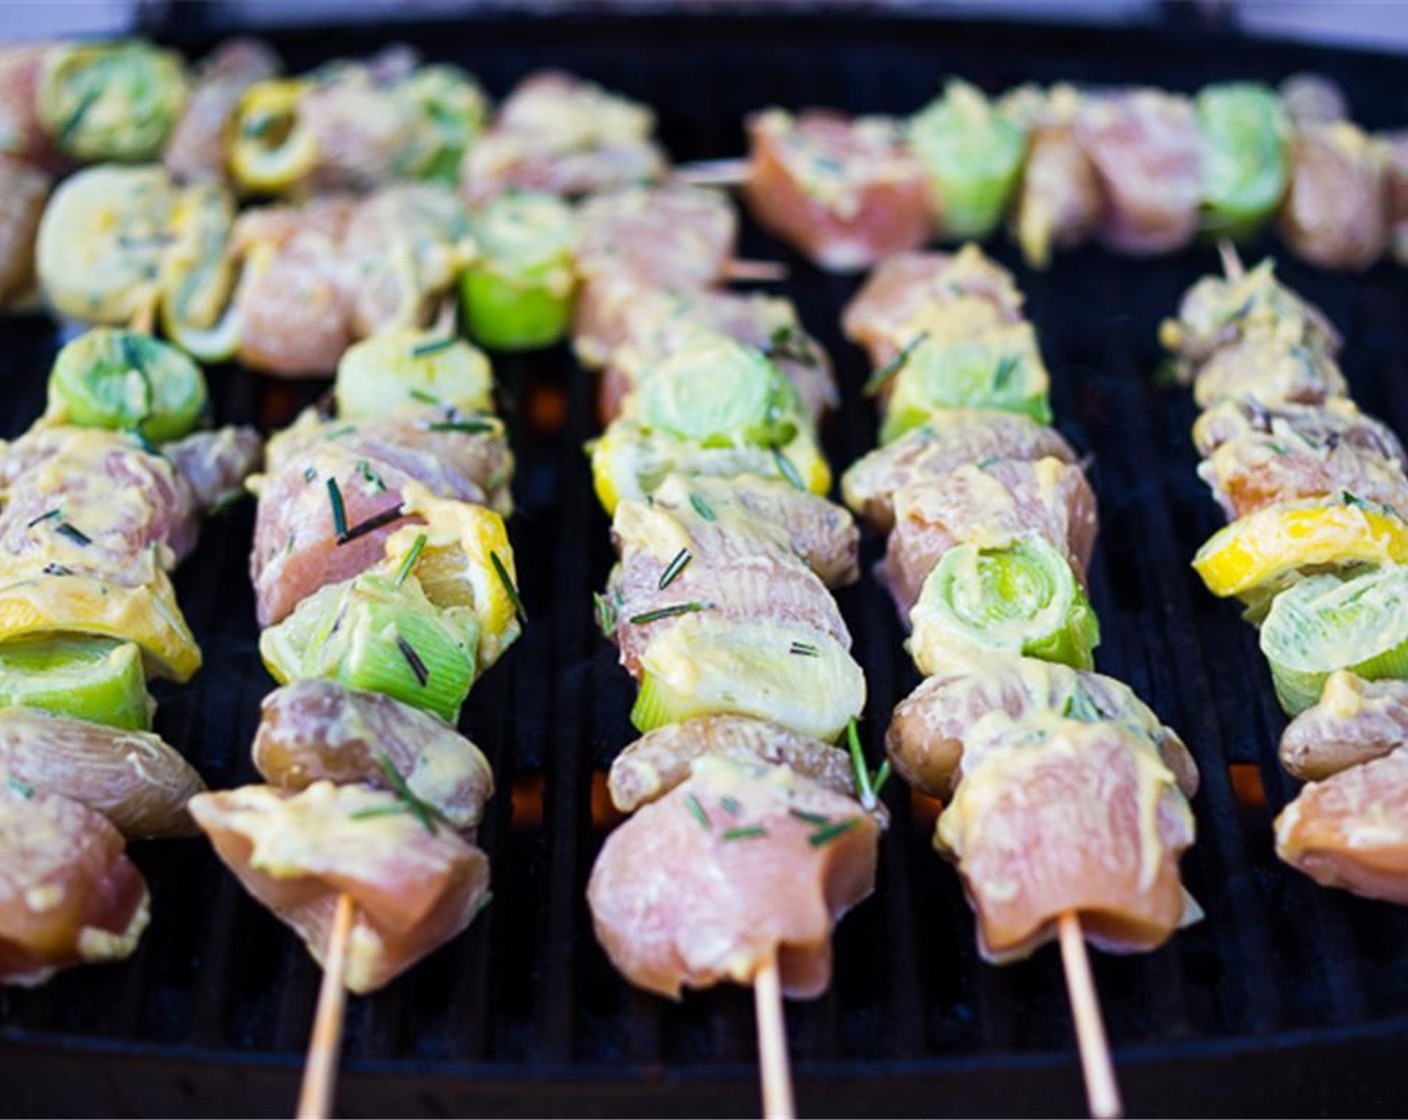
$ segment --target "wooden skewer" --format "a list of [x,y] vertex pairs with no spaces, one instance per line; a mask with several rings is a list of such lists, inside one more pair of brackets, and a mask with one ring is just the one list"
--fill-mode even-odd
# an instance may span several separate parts
[[325,956],[323,976],[297,1108],[297,1120],[327,1120],[331,1115],[332,1097],[341,1046],[346,999],[345,974],[348,943],[355,916],[355,903],[350,895],[344,893],[339,896]]
[[1069,999],[1074,1020],[1090,1113],[1097,1120],[1113,1120],[1122,1116],[1123,1109],[1096,991],[1093,981],[1079,916],[1072,910],[1060,915],[1058,921],[1059,937]]
[[134,312],[129,321],[128,328],[135,333],[150,335],[154,333],[156,311],[161,296],[155,284],[146,286],[139,294],[139,301]]
[[780,282],[788,279],[788,269],[785,263],[776,261],[739,259],[728,262],[725,272],[726,279],[733,281]]
[[1245,269],[1235,245],[1224,237],[1218,241],[1218,251],[1226,278],[1231,281],[1238,281],[1244,276]]
[[688,185],[701,186],[736,186],[746,182],[751,164],[745,157],[699,161],[677,167],[674,172],[674,177],[677,181]]
[[780,979],[776,957],[774,953],[761,965],[754,978],[754,989],[763,1100],[763,1113],[765,1120],[792,1120],[796,1116],[789,1054],[785,1028]]

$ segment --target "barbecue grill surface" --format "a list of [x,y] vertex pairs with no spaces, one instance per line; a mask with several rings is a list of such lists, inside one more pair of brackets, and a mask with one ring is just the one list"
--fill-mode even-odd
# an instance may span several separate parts
[[[1058,427],[1092,459],[1103,524],[1091,584],[1104,635],[1098,667],[1128,682],[1185,736],[1204,774],[1195,807],[1200,839],[1182,866],[1208,918],[1153,955],[1096,958],[1095,973],[1131,1113],[1401,1113],[1408,1104],[1408,912],[1322,890],[1274,860],[1269,821],[1294,790],[1273,762],[1282,721],[1252,631],[1202,590],[1187,562],[1221,517],[1195,476],[1187,392],[1155,383],[1157,322],[1216,257],[1206,249],[1140,262],[1090,249],[1062,256],[1047,275],[1016,269],[1050,366]],[[672,1004],[635,992],[616,976],[593,940],[583,889],[609,824],[598,774],[629,739],[630,682],[592,625],[590,591],[602,587],[612,556],[580,448],[594,430],[592,384],[563,351],[497,361],[519,462],[513,535],[530,623],[523,640],[472,693],[464,723],[501,778],[481,835],[494,864],[494,903],[469,931],[379,996],[351,1001],[339,1098],[343,1114],[755,1114],[757,1105],[751,999],[724,988]],[[1374,128],[1408,123],[1408,72],[1400,59],[1147,29],[1111,30],[756,14],[714,23],[685,17],[508,18],[406,28],[403,36],[431,57],[465,63],[498,95],[532,67],[560,65],[644,99],[658,110],[663,141],[678,160],[738,154],[743,113],[773,103],[905,113],[921,105],[951,71],[1000,90],[1025,80],[1134,81],[1187,90],[1213,78],[1277,78],[1313,66],[1345,84],[1358,121]],[[40,990],[0,992],[0,1076],[7,1114],[288,1114],[316,996],[318,971],[296,939],[241,891],[200,839],[138,846],[133,854],[152,883],[155,921],[130,962],[69,972]],[[1057,953],[1001,970],[981,964],[956,876],[929,850],[932,815],[895,782],[876,895],[840,925],[831,994],[787,1011],[803,1115],[1080,1113],[1083,1100]],[[157,727],[217,788],[255,779],[247,751],[269,681],[259,663],[248,567],[252,502],[216,517],[175,582],[207,663],[190,687],[163,691]],[[1382,265],[1362,277],[1333,276],[1284,260],[1284,279],[1325,308],[1346,337],[1345,367],[1358,402],[1408,436],[1408,271]],[[823,276],[750,229],[747,255],[788,259],[802,318],[837,357],[846,403],[826,435],[838,471],[874,444],[875,414],[861,396],[862,358],[839,338],[836,319],[855,282]],[[865,734],[875,758],[891,707],[915,682],[890,605],[870,577],[839,596],[871,687]],[[14,435],[38,414],[57,333],[46,319],[31,317],[0,323],[0,425]],[[211,375],[219,420],[279,425],[320,391],[222,368]],[[295,70],[383,45],[385,30],[286,31],[270,37]],[[175,43],[198,54],[211,38],[182,31]]]

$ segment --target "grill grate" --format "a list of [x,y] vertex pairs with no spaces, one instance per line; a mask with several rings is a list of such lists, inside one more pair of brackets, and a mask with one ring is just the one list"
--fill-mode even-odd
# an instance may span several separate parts
[[[1408,1036],[1408,913],[1320,890],[1274,861],[1268,822],[1293,791],[1273,761],[1281,721],[1254,638],[1229,606],[1210,601],[1186,561],[1221,521],[1195,476],[1187,393],[1151,384],[1157,321],[1214,258],[1210,250],[1139,263],[1088,250],[1063,258],[1048,276],[1017,271],[1051,368],[1059,427],[1093,459],[1103,523],[1091,588],[1105,632],[1099,667],[1127,681],[1185,736],[1203,771],[1198,844],[1184,860],[1185,878],[1209,917],[1154,955],[1094,961],[1127,1101],[1135,1113],[1390,1113],[1404,1109],[1400,1056]],[[744,991],[720,990],[673,1007],[627,988],[596,947],[582,894],[610,818],[598,773],[628,738],[629,684],[591,624],[590,598],[611,564],[606,522],[593,503],[580,445],[594,430],[591,385],[563,352],[499,361],[519,464],[514,535],[530,623],[523,641],[472,694],[466,725],[502,779],[481,834],[495,865],[495,902],[483,920],[382,995],[350,1004],[341,1102],[347,1113],[715,1114],[755,1112],[751,1000]],[[1397,59],[1139,29],[1101,30],[838,16],[499,19],[407,29],[429,56],[463,61],[497,93],[534,65],[564,65],[653,103],[668,147],[681,159],[737,153],[742,113],[771,101],[902,112],[918,106],[952,70],[999,89],[1026,79],[1126,80],[1132,76],[1180,89],[1220,76],[1277,77],[1311,64],[1352,83],[1357,118],[1376,127],[1408,119],[1408,82]],[[11,1111],[26,1113],[284,1114],[289,1108],[317,990],[316,968],[286,930],[246,897],[198,840],[139,847],[134,855],[151,880],[157,915],[138,954],[124,966],[68,973],[38,992],[0,992],[0,1067]],[[833,991],[787,1013],[804,1114],[1079,1112],[1083,1102],[1056,953],[1004,970],[980,965],[958,881],[928,849],[934,810],[894,785],[877,895],[840,926]],[[248,747],[268,680],[259,665],[246,565],[253,515],[247,504],[215,519],[176,583],[208,662],[191,686],[164,694],[157,727],[218,787],[252,779]],[[1289,265],[1286,280],[1325,308],[1347,336],[1347,371],[1358,401],[1408,435],[1408,273],[1382,267],[1356,280]],[[843,467],[873,444],[874,415],[860,396],[861,359],[837,334],[838,310],[855,285],[796,265],[787,290],[838,361],[846,407],[826,433],[832,462]],[[915,682],[889,602],[870,580],[838,596],[871,685],[867,746],[877,752],[889,709]],[[3,431],[18,432],[41,408],[53,328],[33,317],[0,325]],[[230,369],[212,379],[221,419],[281,424],[319,389],[273,384]],[[382,32],[320,29],[276,36],[293,67],[375,48]],[[751,231],[747,255],[777,256],[778,247]]]

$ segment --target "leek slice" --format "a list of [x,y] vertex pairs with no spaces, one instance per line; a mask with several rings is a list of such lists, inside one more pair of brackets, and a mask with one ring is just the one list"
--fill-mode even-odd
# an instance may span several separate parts
[[947,82],[943,94],[910,120],[908,130],[910,146],[927,171],[937,200],[942,234],[957,241],[988,236],[1001,220],[1017,184],[1026,148],[1026,132],[994,106],[981,90],[956,78]]
[[452,65],[425,65],[419,67],[394,89],[395,98],[408,106],[413,121],[412,138],[403,161],[409,174],[419,179],[457,185],[464,155],[482,133],[488,116],[488,102],[482,90],[464,71]]
[[146,335],[118,329],[98,328],[79,336],[61,350],[51,372],[45,422],[137,432],[154,442],[176,440],[190,433],[205,413],[209,402],[206,381],[199,367],[180,351]]
[[1040,355],[1030,323],[1023,323],[991,331],[974,339],[947,341],[925,336],[902,356],[903,365],[894,376],[892,395],[887,403],[880,436],[884,444],[929,421],[936,412],[956,408],[987,408],[1024,414],[1041,424],[1050,423],[1049,376]]
[[1238,237],[1249,235],[1276,210],[1288,184],[1287,143],[1290,125],[1280,101],[1271,89],[1258,83],[1224,83],[1205,87],[1196,97],[1195,108],[1204,143],[1204,201],[1209,217],[1207,232]]
[[380,331],[347,349],[338,366],[335,387],[338,418],[349,421],[372,420],[411,410],[424,412],[427,404],[437,405],[454,415],[466,415],[493,410],[491,366],[486,356],[478,349],[444,332],[394,326]]
[[1330,673],[1344,668],[1365,679],[1408,678],[1408,567],[1390,566],[1346,578],[1331,573],[1309,577],[1280,594],[1273,601],[1260,633],[1260,646],[1270,665],[1278,698],[1287,713],[1295,715],[1317,703]]
[[0,643],[0,706],[26,706],[127,730],[148,730],[155,705],[146,692],[141,652],[135,644],[99,638],[60,636]]
[[490,349],[512,351],[542,348],[561,340],[569,327],[576,284],[573,260],[577,238],[576,218],[568,205],[553,195],[523,191],[491,201],[471,222],[478,255],[461,276],[461,297],[467,328],[474,339]]
[[1021,654],[1085,669],[1093,668],[1093,650],[1099,642],[1099,623],[1065,556],[1042,537],[1026,536],[1003,548],[985,548],[970,543],[949,549],[925,582],[911,614],[913,633],[908,647],[922,673],[932,674],[946,655],[964,647]]
[[310,175],[317,165],[320,153],[316,136],[299,118],[300,102],[310,83],[299,79],[270,79],[254,84],[244,93],[231,128],[229,163],[233,179],[243,191],[255,193],[280,193],[294,188]]
[[140,41],[79,44],[55,48],[44,64],[37,97],[39,119],[64,153],[83,162],[135,162],[157,159],[184,106],[187,94],[187,79],[180,55]]
[[354,690],[376,692],[429,711],[454,724],[475,677],[478,630],[472,612],[465,608],[436,609],[413,576],[399,581],[379,573],[368,573],[347,582],[323,588],[300,603],[292,615],[260,636],[260,651],[267,667],[281,684],[297,679],[328,678]]
[[864,675],[850,654],[833,638],[806,627],[774,623],[749,623],[694,614],[678,619],[651,639],[641,656],[641,689],[630,718],[640,732],[703,715],[731,713],[759,717],[825,741],[835,741],[864,707],[866,692]]

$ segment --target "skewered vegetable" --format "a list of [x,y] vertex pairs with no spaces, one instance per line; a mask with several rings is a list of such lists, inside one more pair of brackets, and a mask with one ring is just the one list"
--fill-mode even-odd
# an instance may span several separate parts
[[971,84],[955,79],[948,81],[941,96],[914,116],[908,124],[908,142],[929,176],[940,233],[957,241],[984,237],[999,225],[1016,186],[1026,148],[1026,137],[1022,129]]
[[493,349],[511,350],[531,349],[550,345],[563,337],[571,320],[572,299],[576,283],[572,262],[578,232],[571,209],[554,196],[541,193],[511,194],[490,202],[473,220],[472,229],[480,253],[461,276],[461,299],[469,333],[480,343]]
[[128,331],[99,329],[84,333],[60,351],[49,380],[49,402],[44,422],[136,432],[154,442],[167,442],[189,434],[208,409],[208,393],[203,373],[185,354],[150,337]]
[[189,96],[166,144],[162,159],[165,170],[178,182],[224,182],[227,177],[227,138],[244,92],[253,84],[273,77],[279,71],[279,60],[269,47],[256,39],[238,38],[221,44],[195,71]]
[[0,706],[22,705],[127,730],[148,730],[154,704],[147,695],[140,651],[133,643],[108,640],[58,637],[46,639],[0,643]]
[[1278,232],[1298,255],[1321,267],[1362,271],[1381,256],[1388,245],[1386,158],[1380,146],[1348,121],[1297,128],[1290,151],[1290,183],[1278,216]]
[[373,420],[428,404],[445,410],[452,424],[456,416],[470,417],[492,409],[492,377],[488,359],[474,347],[441,331],[410,328],[396,328],[382,331],[350,347],[339,363],[335,387],[338,416],[351,421]]
[[1249,235],[1274,213],[1288,185],[1287,150],[1289,122],[1278,98],[1269,88],[1253,83],[1227,83],[1205,87],[1194,100],[1204,145],[1204,203],[1209,213],[1205,231],[1239,237]]

